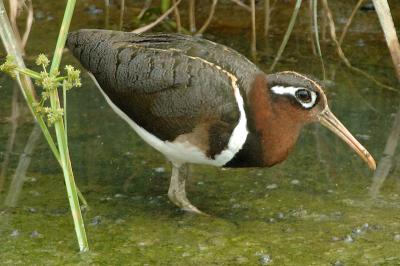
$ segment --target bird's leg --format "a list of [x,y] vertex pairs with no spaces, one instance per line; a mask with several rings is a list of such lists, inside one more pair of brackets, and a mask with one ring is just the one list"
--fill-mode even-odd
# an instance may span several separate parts
[[184,164],[178,167],[172,164],[172,173],[171,180],[168,192],[168,197],[172,202],[183,210],[186,211],[199,214],[204,214],[199,210],[194,206],[193,206],[187,198],[185,188],[185,183],[188,176],[188,165]]

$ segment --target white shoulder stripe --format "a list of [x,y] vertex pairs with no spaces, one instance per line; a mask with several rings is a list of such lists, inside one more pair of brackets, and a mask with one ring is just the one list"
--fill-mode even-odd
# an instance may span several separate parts
[[111,100],[104,92],[91,72],[88,72],[91,77],[108,103],[115,112],[132,127],[141,138],[151,146],[166,156],[174,165],[178,166],[184,163],[188,163],[205,164],[217,166],[222,166],[229,162],[242,147],[246,140],[248,132],[247,127],[247,120],[243,105],[244,103],[238,87],[236,83],[236,78],[232,75],[231,77],[232,85],[234,89],[234,93],[240,112],[240,118],[238,123],[234,129],[232,134],[228,143],[228,147],[216,156],[214,160],[209,158],[200,149],[188,142],[176,142],[164,141],[158,138],[137,124],[131,119],[111,101]]
[[200,60],[205,63],[211,66],[216,68],[228,76],[231,81],[231,85],[234,91],[234,95],[240,112],[240,116],[239,121],[237,125],[234,129],[228,143],[228,147],[215,157],[215,161],[220,161],[223,165],[230,161],[235,155],[243,146],[247,138],[248,133],[247,124],[247,119],[246,114],[244,110],[244,102],[243,98],[240,93],[240,90],[237,83],[237,77],[228,71],[215,64],[204,59],[199,57],[187,56],[190,58],[196,60]]

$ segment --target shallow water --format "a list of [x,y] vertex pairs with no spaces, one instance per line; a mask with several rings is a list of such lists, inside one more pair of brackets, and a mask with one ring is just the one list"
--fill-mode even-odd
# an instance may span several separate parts
[[[371,197],[372,172],[343,142],[318,124],[305,127],[294,150],[287,161],[271,169],[249,169],[227,170],[204,166],[193,166],[187,189],[190,201],[211,217],[186,214],[170,203],[166,195],[171,170],[165,159],[142,141],[108,106],[87,75],[83,76],[83,88],[71,91],[68,98],[69,140],[75,175],[79,186],[89,203],[90,209],[83,211],[91,250],[82,255],[78,251],[62,175],[43,138],[34,153],[27,177],[15,208],[0,207],[0,257],[3,264],[124,265],[400,265],[400,203],[399,154],[395,153],[392,170],[380,189],[379,197]],[[332,43],[323,44],[327,76],[327,92],[333,112],[379,161],[399,107],[400,94],[380,88],[372,82],[345,67],[335,55]],[[382,82],[398,87],[389,56],[375,14],[365,12],[359,14],[344,44],[345,52],[353,64],[367,71]],[[277,70],[294,70],[322,78],[319,59],[312,55],[308,38],[306,9],[300,19]],[[230,10],[234,15],[231,20],[223,19],[225,11],[221,7],[213,25],[205,37],[228,45],[249,56],[249,47],[247,30],[238,26],[246,14],[239,9]],[[13,82],[8,77],[0,76],[0,162],[3,158],[10,127],[6,119],[10,113]],[[37,54],[40,50],[51,51],[57,28],[55,21],[45,19],[36,21],[28,54]],[[276,24],[267,43],[260,38],[257,63],[266,72],[280,43],[287,20],[275,14],[277,21],[283,20],[283,25]],[[32,127],[29,113],[23,111],[6,184],[7,189]],[[90,27],[104,27],[103,15],[88,15],[84,8],[94,3],[100,8],[102,1],[85,1],[76,8],[80,19],[75,18],[73,28]],[[60,18],[61,0],[58,7],[39,1],[46,15]],[[116,28],[117,7],[113,7],[110,28]],[[345,4],[339,2],[331,7],[335,11],[344,9]],[[349,14],[350,10],[343,13],[343,18],[336,16],[339,25]],[[70,54],[65,54],[64,63],[74,62]],[[0,197],[2,203],[10,191],[6,190]],[[291,9],[286,7],[281,14],[289,14]],[[130,7],[127,12],[134,12],[137,7]]]

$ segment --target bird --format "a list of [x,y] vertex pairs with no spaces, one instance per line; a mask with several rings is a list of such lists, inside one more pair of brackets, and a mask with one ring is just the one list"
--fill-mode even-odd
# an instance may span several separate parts
[[137,34],[126,32],[96,29],[82,29],[68,33],[66,46],[89,73],[110,106],[143,140],[166,157],[173,167],[168,193],[169,199],[182,210],[199,214],[203,213],[188,200],[185,187],[188,176],[188,164],[202,164],[228,168],[270,167],[285,160],[294,146],[303,127],[308,124],[318,122],[332,131],[352,148],[368,165],[373,171],[377,166],[372,156],[353,136],[331,111],[321,84],[308,76],[294,71],[285,71],[267,74],[243,55],[231,48],[203,38],[174,33],[147,33]]

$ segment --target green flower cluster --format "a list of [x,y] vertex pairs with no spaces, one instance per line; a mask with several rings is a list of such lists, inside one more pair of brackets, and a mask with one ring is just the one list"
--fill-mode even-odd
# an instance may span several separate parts
[[47,102],[50,97],[51,92],[60,87],[67,91],[75,87],[81,87],[80,71],[69,65],[65,66],[66,75],[61,77],[59,72],[54,73],[50,73],[45,69],[50,65],[50,60],[44,54],[40,54],[35,61],[36,65],[41,66],[43,70],[39,73],[29,69],[19,69],[15,63],[13,57],[7,56],[6,62],[0,65],[0,71],[4,72],[15,78],[17,72],[27,75],[35,80],[35,84],[43,88],[40,101],[33,104],[34,111],[39,115],[46,117],[48,125],[50,126],[63,117],[64,111],[62,108],[56,109],[49,107]]
[[49,107],[44,107],[39,104],[41,103],[37,103],[35,104],[34,105],[34,110],[38,115],[45,116],[47,119],[47,124],[50,126],[63,117],[64,113],[64,112],[63,108],[53,109]]
[[80,76],[80,70],[76,70],[73,66],[69,65],[67,65],[66,64],[65,69],[67,72],[67,78],[64,82],[63,86],[68,90],[69,90],[74,87],[80,87],[82,86]]
[[17,69],[17,65],[14,62],[14,57],[9,55],[7,55],[5,63],[4,62],[1,66],[0,64],[0,71],[10,75],[11,77],[15,78],[16,76],[15,70]]

